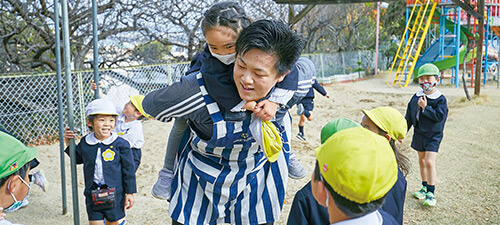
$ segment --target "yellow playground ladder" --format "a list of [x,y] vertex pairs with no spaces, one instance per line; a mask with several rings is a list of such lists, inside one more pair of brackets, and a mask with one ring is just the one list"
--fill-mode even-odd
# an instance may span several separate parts
[[[398,82],[399,87],[406,87],[411,79],[416,64],[426,36],[430,26],[433,15],[439,0],[416,0],[414,4],[403,35],[400,42],[398,49],[391,66],[390,72],[385,83],[389,86],[393,86]],[[392,85],[389,81],[391,77],[394,66],[398,62],[396,73],[392,82]],[[401,51],[408,31],[410,31],[408,38],[403,51]],[[401,79],[405,76],[405,84],[401,86]],[[418,7],[418,11],[414,18],[414,12]],[[411,65],[408,64],[409,59],[412,59]],[[430,11],[430,13],[428,7],[432,4]],[[414,45],[418,42],[416,49]],[[413,23],[410,28],[411,20]],[[425,27],[423,25],[425,19]]]

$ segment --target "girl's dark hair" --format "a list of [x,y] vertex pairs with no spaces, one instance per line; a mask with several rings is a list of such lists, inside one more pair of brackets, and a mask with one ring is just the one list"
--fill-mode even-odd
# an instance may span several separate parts
[[[18,170],[12,174],[2,178],[0,178],[0,187],[4,185],[9,179],[11,177],[17,175],[21,176],[22,179],[25,179],[26,177],[26,175],[30,167],[31,161],[25,164]],[[29,183],[29,180],[24,180],[28,183]]]
[[303,42],[299,35],[293,32],[288,25],[281,21],[275,20],[260,20],[253,23],[242,31],[236,43],[236,51],[237,55],[242,56],[246,54],[249,50],[257,49],[276,57],[276,61],[274,66],[277,71],[279,76],[285,75],[285,73],[293,68],[303,49]]
[[[347,199],[336,192],[333,189],[327,182],[323,182],[328,191],[332,196],[336,205],[347,217],[351,218],[355,218],[360,217],[377,210],[382,207],[385,201],[385,195],[379,199],[366,203],[361,204]],[[321,181],[320,175],[321,176],[319,168],[319,164],[316,160],[316,165],[314,171],[314,175],[313,177],[314,181]]]
[[205,34],[207,31],[215,27],[222,26],[230,28],[235,31],[236,34],[239,34],[242,30],[250,25],[252,21],[246,14],[243,8],[236,2],[220,2],[213,5],[204,13],[204,17],[201,23],[202,32]]
[[[395,154],[397,162],[399,168],[403,174],[404,177],[406,177],[410,170],[410,163],[409,159],[405,155],[401,153],[395,144],[395,140],[391,137],[391,139],[389,142]],[[388,133],[382,130],[383,129],[378,128],[379,134],[383,136],[384,136]]]

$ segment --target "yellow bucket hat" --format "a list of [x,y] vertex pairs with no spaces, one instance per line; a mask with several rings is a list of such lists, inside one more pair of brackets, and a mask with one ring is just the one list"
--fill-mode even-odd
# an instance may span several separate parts
[[362,110],[365,115],[374,123],[381,129],[390,135],[392,139],[397,140],[404,139],[407,132],[407,125],[406,120],[400,112],[394,108],[390,107],[379,107],[369,111],[367,110]]
[[321,173],[325,180],[333,189],[337,193],[345,198],[360,204],[368,203],[381,198],[386,195],[391,188],[396,183],[398,170],[395,156],[389,142],[383,137],[367,129],[360,127],[346,129],[339,131],[333,135],[323,144],[315,150],[316,157],[318,161]]
[[277,160],[283,145],[282,141],[281,136],[275,125],[272,122],[268,121],[262,121],[262,130],[264,151],[265,155],[269,162],[273,163]]
[[136,96],[131,96],[129,97],[131,102],[138,111],[145,117],[149,117],[149,116],[144,110],[142,106],[142,102],[145,97],[144,95],[134,95]]

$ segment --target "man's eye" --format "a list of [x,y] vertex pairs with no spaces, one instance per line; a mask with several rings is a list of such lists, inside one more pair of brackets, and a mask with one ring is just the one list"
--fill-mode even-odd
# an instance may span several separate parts
[[234,45],[230,45],[232,46],[227,46],[226,49],[229,49],[234,48]]

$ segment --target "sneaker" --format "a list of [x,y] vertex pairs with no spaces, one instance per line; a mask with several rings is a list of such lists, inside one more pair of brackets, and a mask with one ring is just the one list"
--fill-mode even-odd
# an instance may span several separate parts
[[40,170],[33,174],[32,179],[33,179],[33,183],[41,187],[41,188],[45,193],[48,186],[48,182],[44,174],[44,171],[42,170]]
[[303,134],[302,133],[298,133],[296,137],[300,140],[304,142],[306,142],[307,141]]
[[159,199],[164,200],[168,200],[170,199],[171,191],[171,186],[173,179],[174,175],[172,171],[170,171],[167,169],[163,169],[159,172],[159,176],[157,181],[154,185],[151,192],[152,196]]
[[428,187],[422,187],[422,189],[418,191],[413,193],[413,197],[414,197],[418,199],[422,199],[426,198],[427,188]]
[[303,104],[299,103],[298,105],[297,103],[297,115],[299,115],[299,116],[303,114],[305,109],[304,108]]
[[431,192],[427,192],[425,198],[425,199],[423,203],[424,206],[435,206],[436,204],[436,200],[435,195]]
[[293,179],[300,179],[306,176],[306,171],[304,167],[300,164],[296,158],[297,157],[290,157],[290,159],[288,165],[288,176]]

